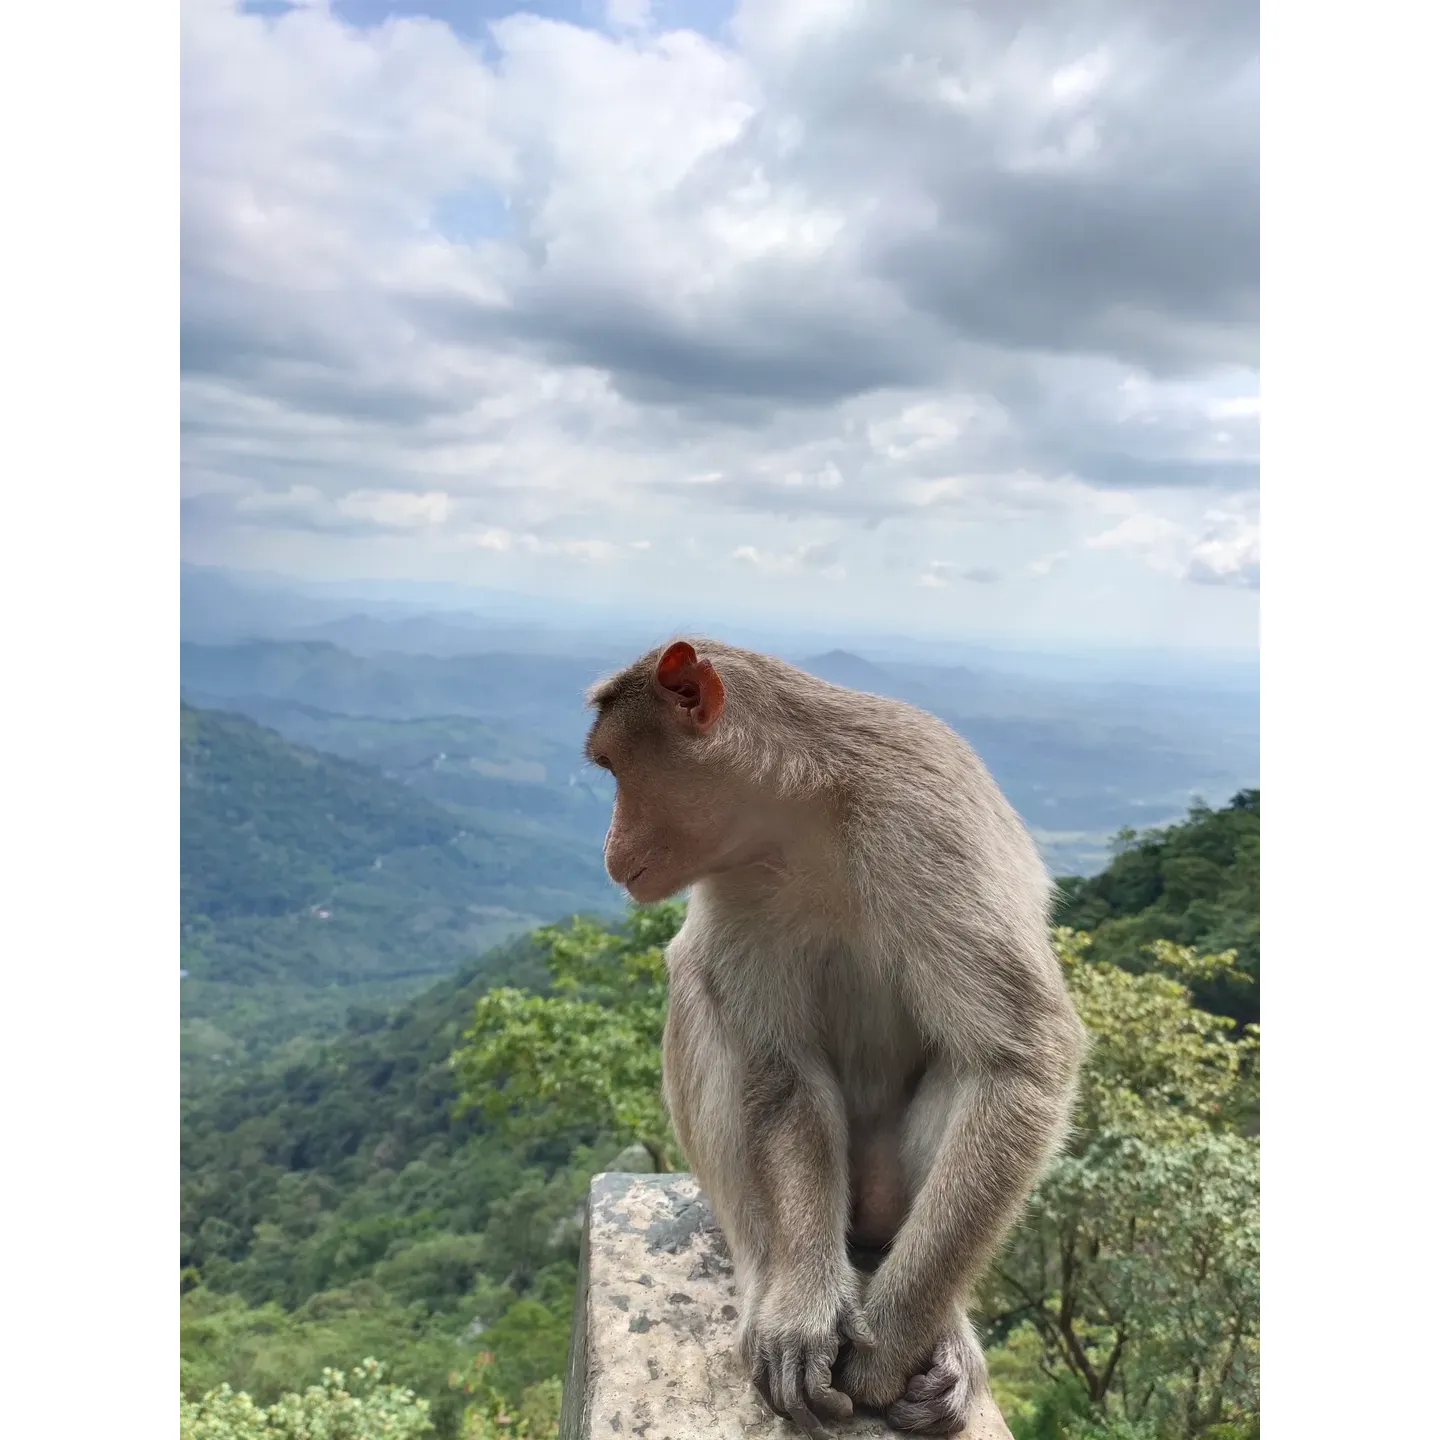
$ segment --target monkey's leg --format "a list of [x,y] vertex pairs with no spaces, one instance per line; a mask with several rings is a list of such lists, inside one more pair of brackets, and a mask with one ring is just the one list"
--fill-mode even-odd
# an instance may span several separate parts
[[963,1301],[957,1301],[929,1356],[921,1362],[922,1368],[910,1377],[902,1396],[884,1410],[888,1424],[896,1430],[917,1434],[951,1436],[963,1428],[973,1400],[987,1386],[987,1369],[982,1348]]
[[[961,1298],[956,1298],[930,1351],[907,1378],[902,1395],[887,1405],[888,1392],[871,1388],[868,1398],[874,1405],[886,1405],[886,1419],[892,1428],[911,1433],[949,1436],[962,1429],[974,1395],[985,1383],[986,1369],[983,1353]],[[936,1068],[927,1073],[909,1107],[898,1142],[899,1178],[906,1196],[917,1196],[933,1166],[957,1103],[957,1083],[947,1068]],[[863,1375],[852,1365],[839,1383],[875,1386],[878,1376]]]
[[864,1346],[870,1338],[861,1305],[859,1279],[846,1254],[845,1235],[849,1206],[844,1110],[835,1080],[819,1061],[773,1054],[754,1056],[740,1051],[707,1006],[701,989],[673,985],[666,1039],[666,1087],[677,1132],[690,1164],[711,1200],[734,1257],[745,1296],[741,1348],[758,1391],[775,1412],[790,1418],[811,1436],[827,1435],[820,1418],[843,1418],[852,1412],[851,1400],[831,1386],[831,1370],[843,1340]]
[[985,1381],[984,1358],[965,1313],[965,1301],[1023,1201],[1064,1119],[1064,1100],[1035,1078],[1002,1068],[963,1075],[954,1064],[933,1067],[916,1096],[907,1120],[902,1156],[915,1199],[888,1256],[870,1282],[864,1307],[877,1341],[873,1350],[847,1357],[839,1384],[856,1400],[884,1409],[894,1428],[946,1433]]

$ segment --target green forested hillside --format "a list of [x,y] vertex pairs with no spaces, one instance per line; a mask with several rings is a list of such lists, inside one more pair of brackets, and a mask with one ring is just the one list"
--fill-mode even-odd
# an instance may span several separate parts
[[523,936],[388,1015],[375,1010],[352,1012],[343,1035],[291,1064],[276,1057],[186,1100],[182,1110],[182,1377],[192,1397],[226,1381],[266,1403],[317,1378],[323,1365],[347,1366],[370,1353],[385,1358],[393,1376],[431,1398],[441,1435],[456,1435],[464,1397],[447,1386],[450,1372],[470,1367],[480,1343],[499,1355],[494,1380],[515,1397],[557,1375],[563,1362],[578,1249],[576,1208],[589,1173],[611,1156],[577,1151],[581,1130],[546,1145],[518,1146],[471,1116],[455,1117],[456,1084],[448,1062],[480,997],[496,983],[543,984],[545,973],[537,944]]
[[[587,643],[569,655],[495,651],[477,632],[472,644],[485,653],[454,653],[441,641],[435,653],[402,653],[363,644],[363,655],[317,640],[253,640],[235,644],[182,644],[182,694],[195,705],[242,713],[298,743],[374,765],[433,798],[475,812],[488,828],[501,816],[521,816],[559,841],[599,840],[607,823],[609,784],[579,763],[587,719],[581,696],[599,675],[632,659],[635,652]],[[1029,825],[1053,870],[1088,874],[1105,864],[1107,839],[1121,824],[1153,824],[1179,814],[1194,795],[1215,801],[1254,779],[1257,723],[1254,694],[1215,689],[1034,678],[988,669],[863,658],[843,650],[796,660],[821,677],[913,703],[937,715],[969,739]]]
[[1145,832],[1122,831],[1115,841],[1110,865],[1094,877],[1061,879],[1057,922],[1091,934],[1093,956],[1134,970],[1152,965],[1149,948],[1156,940],[1169,940],[1207,952],[1235,950],[1241,976],[1196,982],[1197,1002],[1246,1024],[1259,1020],[1260,940],[1259,890],[1260,790],[1243,790],[1219,810],[1196,804],[1184,823]]
[[181,890],[182,914],[216,919],[284,915],[328,898],[343,879],[374,867],[375,860],[405,850],[447,845],[460,835],[460,823],[437,808],[347,763],[298,748],[239,716],[181,706],[182,823],[184,828]]
[[590,846],[526,832],[518,826],[482,828],[474,817],[446,807],[363,765],[296,745],[241,716],[181,706],[182,942],[184,1045],[189,1069],[225,1064],[290,1038],[332,1029],[355,1002],[393,1000],[536,923],[616,903]]
[[[372,1354],[386,1361],[391,1377],[429,1397],[439,1437],[515,1437],[517,1416],[533,1419],[532,1438],[552,1434],[578,1254],[578,1204],[589,1175],[635,1144],[618,1169],[677,1159],[658,1101],[658,1036],[666,983],[659,949],[683,914],[673,904],[635,912],[616,932],[585,923],[517,939],[390,1014],[372,1007],[351,1013],[343,1034],[292,1061],[275,1054],[190,1097],[183,1108],[182,1385],[193,1398],[225,1380],[267,1402]],[[1253,1440],[1257,1356],[1256,1227],[1258,1142],[1252,1134],[1259,1040],[1196,1002],[1200,991],[1247,997],[1251,990],[1206,953],[1248,936],[1258,974],[1258,917],[1252,884],[1259,795],[1251,793],[1148,837],[1122,835],[1105,874],[1065,885],[1065,924],[1093,926],[1093,939],[1060,931],[1056,946],[1094,1044],[1073,1147],[1044,1188],[981,1299],[993,1379],[1018,1440]],[[1146,950],[1138,924],[1194,932],[1201,955],[1164,945]]]

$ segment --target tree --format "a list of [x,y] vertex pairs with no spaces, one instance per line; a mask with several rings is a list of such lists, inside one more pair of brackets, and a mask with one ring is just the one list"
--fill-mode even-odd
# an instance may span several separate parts
[[[1140,973],[1091,957],[1089,937],[1064,928],[1055,932],[1056,951],[1092,1042],[1078,1098],[1074,1141],[1033,1196],[1026,1218],[990,1281],[988,1296],[997,1392],[1015,1416],[1016,1432],[1040,1440],[1196,1440],[1254,1420],[1258,1357],[1258,1141],[1244,1132],[1257,1094],[1258,1030],[1196,1008],[1191,987],[1247,984],[1233,953],[1204,956],[1171,942],[1155,942]],[[540,933],[553,981],[551,995],[496,991],[478,1001],[474,1023],[455,1059],[465,1100],[526,1139],[587,1134],[620,1143],[638,1140],[661,1165],[675,1153],[660,1101],[659,1045],[666,997],[662,945],[679,926],[680,908],[637,909],[618,933],[582,922]]]
[[383,1383],[384,1367],[369,1357],[347,1375],[336,1369],[325,1368],[319,1384],[311,1386],[302,1394],[289,1392],[268,1408],[257,1405],[246,1392],[233,1392],[227,1383],[208,1392],[197,1401],[181,1400],[181,1440],[413,1440],[434,1434],[428,1414],[428,1403],[407,1389]]
[[[1033,1196],[1026,1217],[992,1277],[991,1319],[1007,1332],[1000,1351],[1031,1354],[1041,1370],[1059,1382],[1057,1391],[1076,1397],[1088,1424],[1188,1440],[1252,1420],[1258,1405],[1258,1140],[1239,1131],[1239,1122],[1253,1108],[1259,1031],[1194,1009],[1187,982],[1234,976],[1234,955],[1201,957],[1176,945],[1155,946],[1156,971],[1139,975],[1085,958],[1088,937],[1062,929],[1055,940],[1072,994],[1094,1042],[1082,1079],[1075,1140]],[[1087,1433],[1052,1424],[1056,1436]],[[1034,1419],[1040,1408],[1031,1400],[1023,1405]]]
[[679,929],[684,910],[677,901],[633,910],[618,931],[582,919],[536,932],[551,978],[551,993],[543,996],[512,988],[493,989],[477,1000],[473,1023],[452,1060],[460,1088],[459,1110],[479,1109],[521,1143],[548,1138],[601,1138],[644,1145],[658,1171],[670,1168],[677,1152],[661,1099],[661,1045],[667,992],[663,947]]
[[1135,970],[1151,968],[1153,942],[1166,939],[1207,954],[1235,950],[1238,969],[1195,979],[1191,988],[1199,1005],[1243,1023],[1258,1020],[1259,938],[1259,790],[1244,790],[1218,810],[1196,802],[1183,823],[1142,833],[1122,830],[1112,844],[1112,862],[1100,873],[1090,877],[1062,877],[1057,885],[1056,921],[1092,936],[1092,957]]

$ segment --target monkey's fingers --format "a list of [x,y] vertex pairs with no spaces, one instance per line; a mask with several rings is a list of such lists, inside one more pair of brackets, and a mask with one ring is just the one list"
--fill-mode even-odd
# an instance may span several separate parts
[[764,1347],[755,1345],[749,1355],[749,1371],[752,1382],[765,1404],[777,1414],[783,1417],[785,1413],[778,1404],[771,1388],[771,1373]]
[[872,1328],[860,1305],[851,1305],[842,1313],[839,1324],[840,1331],[858,1350],[869,1351],[875,1347],[876,1339]]
[[[780,1351],[773,1346],[761,1343],[756,1346],[750,1362],[750,1378],[764,1403],[779,1417],[791,1419],[809,1434],[815,1433],[807,1429],[804,1418],[794,1415],[787,1404],[781,1381],[783,1359]],[[822,1430],[815,1440],[832,1440]],[[819,1423],[812,1414],[809,1419],[815,1424]]]
[[821,1352],[812,1352],[807,1355],[804,1374],[805,1392],[811,1409],[826,1419],[836,1420],[849,1418],[853,1413],[853,1403],[850,1397],[835,1389],[832,1382],[832,1358]]
[[886,1421],[895,1429],[906,1433],[952,1436],[963,1430],[973,1391],[973,1381],[966,1371],[943,1361],[929,1370],[911,1378],[903,1397],[886,1410]]
[[922,1401],[932,1399],[950,1389],[956,1384],[956,1375],[937,1368],[918,1374],[911,1379],[906,1389],[904,1398],[911,1401]]
[[963,1433],[965,1429],[965,1414],[943,1400],[915,1403],[903,1400],[896,1402],[885,1411],[887,1424],[895,1430],[905,1433],[939,1437],[952,1437]]
[[799,1346],[787,1345],[782,1348],[779,1358],[778,1379],[772,1374],[778,1399],[789,1417],[811,1440],[834,1440],[831,1433],[812,1410],[804,1383],[810,1369]]

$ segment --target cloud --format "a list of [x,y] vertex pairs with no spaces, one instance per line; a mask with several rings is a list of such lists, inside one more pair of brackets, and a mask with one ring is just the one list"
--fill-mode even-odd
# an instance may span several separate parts
[[[221,0],[183,0],[182,435],[187,546],[221,557],[236,535],[289,537],[290,555],[352,536],[414,549],[394,565],[499,558],[516,567],[630,556],[629,574],[659,584],[697,530],[713,532],[705,563],[747,566],[800,596],[805,577],[846,573],[850,584],[882,586],[889,570],[950,585],[969,571],[1020,572],[1117,528],[1147,506],[1186,535],[1088,546],[1093,554],[1185,555],[1150,573],[1244,588],[1259,541],[1207,514],[1257,482],[1255,6],[1230,0],[1189,7],[1125,0],[993,0],[947,8],[923,1],[743,0],[730,16],[717,4],[608,0],[483,21],[476,7],[357,0],[246,12]],[[846,561],[804,562],[802,551],[835,530]],[[1001,557],[926,569],[938,554]]]
[[649,0],[605,0],[605,12],[607,23],[618,29],[644,29],[651,23],[651,9]]
[[749,544],[738,546],[732,553],[732,559],[770,575],[809,571],[833,580],[843,580],[846,573],[840,562],[839,544],[832,542],[809,542],[792,551],[779,553],[764,550]]
[[1026,570],[1029,574],[1037,578],[1043,578],[1051,573],[1057,564],[1068,558],[1071,552],[1067,547],[1037,558],[1029,563]]
[[1260,573],[1260,537],[1258,523],[1247,517],[1211,511],[1206,517],[1211,526],[1192,547],[1184,578],[1200,583],[1232,585],[1258,589]]
[[994,567],[981,565],[962,566],[949,562],[936,560],[931,562],[918,576],[917,583],[921,588],[935,589],[948,587],[957,580],[977,584],[988,585],[997,583],[1003,579],[1003,573]]
[[[460,535],[462,543],[476,548],[504,553],[513,550],[535,556],[556,556],[592,563],[606,562],[619,557],[622,547],[605,539],[578,539],[554,541],[532,533],[513,533],[503,528],[485,527]],[[632,548],[641,549],[648,548],[648,542],[632,542]]]
[[420,494],[401,491],[372,491],[360,490],[342,496],[336,506],[341,514],[385,528],[406,529],[443,524],[450,510],[449,496],[440,491],[428,491]]
[[1076,7],[1061,0],[1006,0],[941,10],[923,0],[898,0],[884,7],[830,6],[808,24],[795,25],[797,7],[758,0],[740,7],[739,31],[759,48],[781,105],[801,119],[825,109],[827,130],[817,149],[798,152],[793,166],[856,209],[871,198],[871,218],[856,241],[870,272],[890,278],[914,309],[936,317],[969,342],[1111,356],[1130,363],[1169,367],[1253,361],[1258,237],[1256,7],[1232,0],[1205,7],[1160,6],[1127,0]]
[[385,532],[411,532],[444,526],[452,511],[451,498],[442,491],[418,492],[356,489],[332,497],[313,484],[294,484],[282,489],[209,493],[191,500],[238,524],[282,523],[308,531],[344,533]]
[[1161,573],[1197,583],[1257,589],[1260,582],[1260,543],[1258,523],[1252,514],[1220,510],[1206,511],[1201,528],[1193,531],[1169,519],[1145,512],[1134,513],[1112,528],[1083,542],[1091,550],[1122,550],[1138,555],[1149,567]]

